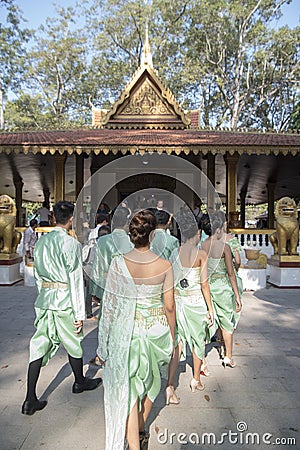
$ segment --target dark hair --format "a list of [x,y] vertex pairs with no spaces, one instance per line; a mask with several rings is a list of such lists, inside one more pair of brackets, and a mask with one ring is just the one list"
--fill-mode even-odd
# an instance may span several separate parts
[[185,214],[187,215],[182,215],[180,219],[179,225],[181,236],[184,240],[190,239],[194,237],[198,232],[200,228],[199,223],[194,215],[190,214]]
[[224,213],[220,214],[218,213],[222,211],[218,211],[218,212],[213,213],[210,218],[211,231],[211,235],[213,235],[215,234],[217,229],[221,229],[223,227],[224,223],[224,218],[225,214]]
[[34,219],[31,219],[29,223],[30,227],[33,227],[38,224],[38,221],[37,220],[33,218]]
[[106,214],[100,213],[96,215],[96,223],[97,225],[105,221],[105,220],[108,221],[108,216]]
[[203,216],[199,219],[199,223],[200,227],[204,232],[206,235],[211,236],[211,226],[209,214],[203,214]]
[[47,201],[43,201],[42,204],[42,206],[48,208],[48,202]]
[[157,225],[166,225],[168,222],[170,218],[170,214],[166,211],[162,210],[158,210],[156,209],[154,213],[157,221]]
[[127,208],[120,206],[122,207],[117,207],[112,213],[111,224],[112,222],[113,228],[120,228],[125,226],[128,220],[128,215],[129,217],[130,212]]
[[142,210],[135,215],[132,219],[129,225],[130,238],[135,247],[137,248],[146,246],[149,242],[149,238],[150,234],[156,227],[157,222],[154,214],[148,210]]
[[74,210],[74,205],[71,203],[67,201],[59,201],[54,205],[53,210],[57,225],[58,224],[66,225],[69,219],[73,216]]
[[110,226],[106,225],[104,225],[100,227],[98,231],[98,237],[100,237],[111,233],[111,231]]
[[226,214],[222,211],[221,210],[217,210],[214,214],[216,216],[221,220],[219,221],[222,221],[223,225],[226,221],[227,223],[227,218]]

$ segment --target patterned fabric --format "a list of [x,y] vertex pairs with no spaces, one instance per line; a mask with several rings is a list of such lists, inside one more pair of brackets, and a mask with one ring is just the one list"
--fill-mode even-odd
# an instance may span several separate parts
[[[182,341],[183,347],[183,356],[186,357],[186,345],[188,344],[191,350],[194,349],[195,353],[200,360],[205,356],[205,341],[209,342],[211,338],[215,333],[215,327],[208,328],[206,315],[207,313],[207,306],[201,290],[200,275],[201,267],[192,268],[182,267],[177,249],[172,254],[170,260],[173,265],[175,284],[176,317],[178,332],[178,341]],[[183,279],[187,280],[188,287],[182,288],[179,281]]]
[[224,258],[216,258],[208,257],[208,266],[209,280],[211,296],[215,311],[217,324],[223,329],[232,334],[237,324],[235,313],[236,306],[235,301],[235,297],[228,277],[227,270]]
[[[147,394],[153,402],[160,389],[160,367],[164,364],[168,364],[173,350],[173,345],[170,330],[159,308],[163,307],[162,300],[162,285],[136,285],[129,272],[122,256],[118,256],[113,259],[110,267],[103,297],[102,313],[99,325],[98,347],[97,353],[101,359],[106,361],[103,372],[106,427],[106,450],[123,450],[127,417],[137,399],[142,400]],[[156,314],[152,313],[155,308]]]

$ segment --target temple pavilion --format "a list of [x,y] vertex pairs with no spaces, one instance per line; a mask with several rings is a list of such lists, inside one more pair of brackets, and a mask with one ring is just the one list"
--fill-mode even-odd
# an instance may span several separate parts
[[[92,124],[91,128],[58,131],[4,132],[0,134],[0,194],[7,194],[15,198],[18,210],[17,224],[22,226],[21,208],[23,200],[55,202],[61,199],[75,201],[90,175],[114,160],[119,160],[120,168],[125,155],[140,155],[142,164],[135,167],[135,173],[141,168],[141,176],[136,175],[115,184],[105,201],[113,207],[128,195],[137,190],[146,188],[163,189],[182,197],[191,207],[194,200],[193,194],[183,187],[181,182],[176,183],[176,172],[171,180],[163,175],[151,174],[144,176],[145,165],[157,164],[156,155],[176,155],[179,173],[184,160],[203,171],[217,191],[230,214],[240,209],[240,228],[245,226],[245,205],[268,202],[268,228],[274,228],[274,201],[286,195],[300,199],[300,133],[287,134],[237,131],[206,130],[199,127],[199,111],[185,111],[162,81],[154,68],[148,39],[146,37],[140,66],[122,92],[118,100],[107,110],[92,107]],[[214,207],[214,198],[207,198],[207,206]]]

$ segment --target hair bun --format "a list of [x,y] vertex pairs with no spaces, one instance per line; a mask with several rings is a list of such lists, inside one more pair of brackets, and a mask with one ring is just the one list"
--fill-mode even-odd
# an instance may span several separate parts
[[130,238],[135,247],[143,247],[149,244],[149,238],[150,234],[156,227],[156,219],[153,213],[147,210],[142,210],[134,216],[129,225]]

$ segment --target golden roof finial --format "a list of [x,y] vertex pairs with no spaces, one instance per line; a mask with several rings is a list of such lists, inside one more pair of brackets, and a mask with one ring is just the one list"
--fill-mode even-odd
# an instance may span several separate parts
[[149,41],[148,30],[148,20],[146,23],[146,28],[145,39],[142,51],[141,60],[141,66],[148,65],[149,67],[153,68],[153,63],[152,58],[151,49]]

